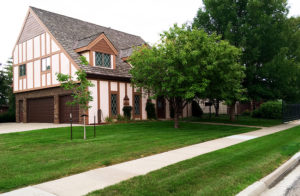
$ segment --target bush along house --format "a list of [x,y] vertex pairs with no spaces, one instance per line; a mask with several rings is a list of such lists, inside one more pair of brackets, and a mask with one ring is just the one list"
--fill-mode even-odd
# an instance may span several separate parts
[[[147,115],[145,110],[148,94],[131,86],[130,81],[131,77],[129,73],[131,65],[125,61],[131,55],[133,47],[146,44],[144,40],[140,37],[69,17],[32,7],[30,7],[27,14],[22,28],[13,51],[13,90],[16,96],[16,118],[17,122],[37,122],[60,123],[68,123],[70,119],[70,113],[72,113],[73,123],[82,123],[83,119],[79,116],[83,114],[87,114],[86,121],[90,124],[94,123],[94,116],[97,123],[104,122],[106,117],[116,118],[119,115],[123,115],[122,108],[126,105],[132,106],[132,119],[147,119]],[[60,87],[56,74],[59,73],[67,74],[75,78],[75,72],[79,69],[84,69],[87,74],[87,78],[95,85],[88,89],[91,93],[94,99],[89,103],[90,107],[88,111],[83,111],[77,106],[70,106],[65,103],[72,100],[71,91],[67,91]],[[170,118],[170,108],[168,102],[163,97],[152,101],[155,105],[158,118],[165,119]],[[84,55],[89,62],[89,66],[81,66],[79,58],[80,55]],[[192,115],[190,104],[182,110],[183,117]]]

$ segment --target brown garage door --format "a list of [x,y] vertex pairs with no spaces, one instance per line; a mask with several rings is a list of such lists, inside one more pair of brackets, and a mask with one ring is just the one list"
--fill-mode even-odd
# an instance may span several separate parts
[[60,96],[59,105],[59,111],[60,123],[69,123],[70,121],[70,113],[72,113],[73,124],[74,123],[79,123],[79,107],[78,105],[72,106],[68,105],[67,102],[71,102],[73,99],[74,98],[70,95],[65,95],[67,96]]
[[53,123],[54,119],[54,101],[53,97],[49,97],[45,98],[29,99],[27,101],[27,116],[28,122],[42,122]]

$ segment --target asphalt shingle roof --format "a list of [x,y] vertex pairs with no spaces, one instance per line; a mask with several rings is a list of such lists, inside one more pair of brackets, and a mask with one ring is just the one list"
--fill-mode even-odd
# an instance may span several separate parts
[[109,76],[119,77],[123,77],[130,78],[129,70],[132,67],[121,59],[126,52],[126,55],[130,55],[132,51],[131,47],[142,45],[146,43],[141,37],[98,25],[62,15],[58,14],[32,7],[30,7],[57,40],[76,63],[80,66],[79,54],[74,51],[74,49],[86,46],[96,38],[102,33],[104,33],[114,46],[118,50],[119,54],[116,59],[116,69],[107,69],[99,67],[85,66],[81,66],[87,73],[94,74]]

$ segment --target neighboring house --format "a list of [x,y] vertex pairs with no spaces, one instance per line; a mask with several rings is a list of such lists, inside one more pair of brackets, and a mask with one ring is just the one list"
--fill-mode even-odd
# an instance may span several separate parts
[[[87,120],[89,124],[94,123],[94,116],[96,119],[96,123],[103,122],[106,117],[115,117],[119,114],[123,114],[122,107],[129,101],[129,105],[133,106],[133,119],[147,119],[145,108],[148,95],[131,86],[130,81],[131,77],[129,73],[131,65],[125,61],[131,55],[133,46],[139,46],[147,43],[141,37],[97,25],[32,7],[30,7],[16,44],[13,51],[13,71],[14,75],[13,80],[13,89],[16,96],[16,118],[17,122],[41,122],[68,123],[70,114],[72,113],[74,123],[82,123],[81,114],[88,113]],[[87,77],[95,85],[89,89],[93,97],[93,101],[88,104],[92,107],[87,111],[81,111],[78,106],[67,106],[65,102],[72,100],[71,91],[67,91],[61,88],[59,83],[56,78],[56,73],[68,74],[74,77],[77,69],[84,69],[87,73]],[[165,99],[152,100],[156,107],[158,118],[170,118],[169,109],[169,105]],[[89,66],[80,66],[79,55],[85,56],[89,62]],[[183,117],[191,115],[191,105],[183,109]]]

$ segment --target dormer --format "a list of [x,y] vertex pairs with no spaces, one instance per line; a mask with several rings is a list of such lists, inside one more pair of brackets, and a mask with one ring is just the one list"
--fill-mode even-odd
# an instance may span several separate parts
[[75,47],[75,51],[81,55],[85,56],[89,62],[90,65],[93,66],[108,69],[115,69],[116,67],[116,57],[118,54],[118,52],[111,42],[106,36],[103,32],[99,34],[93,35],[82,39],[78,41]]

